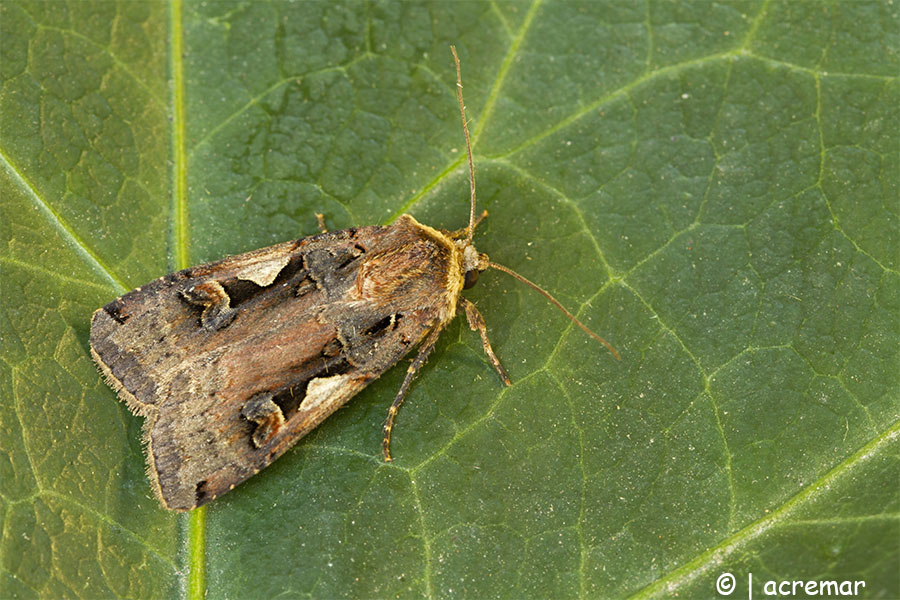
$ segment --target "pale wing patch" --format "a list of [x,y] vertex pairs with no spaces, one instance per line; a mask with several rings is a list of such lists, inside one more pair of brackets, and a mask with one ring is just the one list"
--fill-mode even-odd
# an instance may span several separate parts
[[330,399],[340,394],[344,384],[354,376],[350,374],[344,374],[327,377],[321,377],[310,380],[308,384],[306,394],[299,408],[301,412],[312,411]]
[[249,265],[235,273],[238,279],[250,281],[261,287],[270,285],[290,260],[290,255],[283,255],[276,259],[268,258],[264,261],[259,263]]

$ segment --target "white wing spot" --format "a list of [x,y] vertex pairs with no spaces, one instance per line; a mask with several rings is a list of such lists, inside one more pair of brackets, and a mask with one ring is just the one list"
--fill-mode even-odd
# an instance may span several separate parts
[[269,259],[264,262],[253,264],[237,272],[236,277],[242,280],[248,280],[262,287],[270,285],[281,271],[289,262],[290,256],[286,255],[276,260]]
[[302,411],[308,411],[314,409],[338,393],[339,391],[352,376],[348,374],[343,374],[326,377],[321,377],[310,380],[308,385],[306,394],[299,408]]

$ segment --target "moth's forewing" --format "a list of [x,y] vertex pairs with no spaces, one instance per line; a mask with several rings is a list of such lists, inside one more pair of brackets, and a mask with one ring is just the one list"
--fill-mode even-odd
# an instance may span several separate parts
[[452,246],[410,218],[403,217],[390,227],[370,227],[328,233],[266,248],[167,275],[125,295],[95,312],[91,327],[91,351],[112,386],[133,411],[149,418],[145,424],[149,474],[160,498],[169,509],[188,510],[215,498],[259,471],[409,351],[456,306],[448,292],[447,278],[460,277]]

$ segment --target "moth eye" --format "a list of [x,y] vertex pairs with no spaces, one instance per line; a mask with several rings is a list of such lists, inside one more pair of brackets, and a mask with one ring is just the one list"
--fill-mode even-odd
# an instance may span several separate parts
[[464,276],[464,283],[463,288],[468,289],[474,286],[477,282],[480,273],[477,269],[473,269],[466,272]]

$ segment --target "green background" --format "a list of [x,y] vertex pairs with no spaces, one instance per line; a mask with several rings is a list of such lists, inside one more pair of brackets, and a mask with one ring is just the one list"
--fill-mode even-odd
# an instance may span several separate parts
[[[714,597],[718,574],[734,572],[743,598],[747,579],[863,579],[868,598],[900,598],[900,449],[898,224],[900,21],[897,2],[294,3],[4,2],[0,5],[2,256],[0,456],[0,597],[207,597]],[[388,222],[406,210],[433,227],[458,228],[466,223],[468,190],[450,44],[459,48],[476,161],[479,206],[491,212],[474,239],[481,251],[546,287],[621,352],[618,362],[536,294],[500,272],[487,272],[469,292],[515,385],[504,390],[474,335],[458,319],[445,333],[397,419],[391,466],[380,461],[381,424],[405,368],[390,371],[267,470],[192,517],[160,509],[143,474],[140,425],[102,381],[87,352],[90,314],[111,299],[168,271],[316,232],[314,212],[323,212],[331,229]]]

